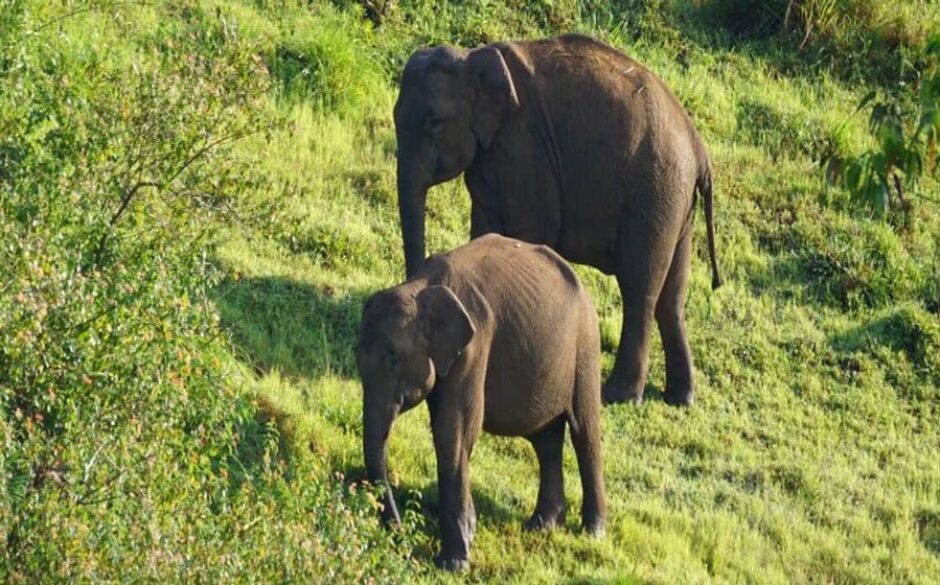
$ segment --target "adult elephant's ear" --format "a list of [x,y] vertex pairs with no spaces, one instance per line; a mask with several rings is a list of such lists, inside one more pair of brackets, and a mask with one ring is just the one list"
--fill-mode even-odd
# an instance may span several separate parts
[[463,305],[450,288],[444,286],[434,285],[422,290],[416,298],[419,317],[424,323],[426,335],[428,339],[429,356],[438,375],[442,377],[447,375],[454,361],[461,353],[475,334],[475,328]]
[[500,51],[494,47],[489,46],[471,51],[468,55],[467,60],[474,87],[475,98],[473,130],[483,148],[489,148],[496,133],[505,116],[520,105],[510,72]]

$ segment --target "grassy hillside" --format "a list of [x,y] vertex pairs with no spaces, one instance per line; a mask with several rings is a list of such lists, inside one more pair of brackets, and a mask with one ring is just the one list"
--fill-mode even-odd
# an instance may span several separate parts
[[[59,370],[76,374],[54,380],[78,388],[68,409],[37,389],[31,372],[45,365],[11,349],[24,342],[12,334],[2,337],[4,478],[1,570],[6,579],[639,583],[935,583],[940,581],[940,208],[916,200],[909,220],[873,218],[825,180],[818,160],[833,148],[852,154],[871,145],[863,115],[853,114],[869,88],[914,83],[919,46],[940,20],[936,4],[912,1],[801,3],[809,7],[784,23],[785,1],[335,2],[192,0],[145,6],[124,3],[65,4],[4,0],[22,16],[0,31],[16,31],[18,42],[0,42],[0,73],[41,88],[67,76],[93,104],[104,100],[118,78],[135,87],[137,69],[170,75],[177,58],[231,56],[235,77],[211,78],[220,87],[263,81],[243,100],[210,111],[237,112],[243,136],[207,164],[233,169],[225,194],[236,214],[215,214],[213,204],[198,224],[172,227],[148,251],[135,252],[162,217],[202,217],[144,200],[118,225],[113,257],[127,252],[138,267],[169,266],[146,282],[171,283],[153,310],[122,313],[131,322],[154,323],[138,330],[101,336],[110,353],[76,335],[81,356],[98,356],[86,390],[79,359]],[[686,312],[698,376],[697,406],[683,411],[661,402],[663,356],[656,337],[644,405],[608,407],[602,416],[610,516],[607,536],[599,542],[581,536],[571,513],[567,527],[546,535],[520,530],[538,491],[535,454],[524,440],[483,436],[471,462],[471,483],[480,523],[467,576],[443,576],[428,567],[437,546],[435,462],[424,408],[406,414],[395,424],[389,459],[396,494],[406,510],[405,527],[391,536],[379,528],[371,494],[361,489],[361,392],[352,357],[362,299],[402,278],[391,113],[400,66],[415,47],[443,41],[466,46],[571,31],[589,32],[630,53],[660,75],[690,112],[713,156],[718,247],[726,285],[710,292],[702,220],[696,226],[696,255]],[[9,250],[0,329],[41,332],[56,328],[18,313],[13,292],[34,291],[56,270],[36,271],[31,254],[81,265],[72,240],[54,240],[58,224],[97,243],[115,206],[104,185],[100,201],[81,199],[93,170],[111,168],[103,146],[100,164],[76,179],[87,153],[64,145],[42,121],[93,114],[63,107],[30,110],[27,123],[0,107],[0,182],[4,171],[30,160],[30,168],[51,178],[24,195],[25,180],[4,182],[4,226],[33,246]],[[460,180],[434,188],[429,194],[428,251],[443,251],[467,241],[470,201]],[[587,267],[578,267],[601,317],[605,375],[612,365],[621,320],[616,282]],[[128,343],[204,306],[199,322],[171,327],[198,364],[182,370],[178,346],[161,347],[167,357],[140,366],[128,362]],[[112,431],[80,413],[91,395],[126,414]],[[567,496],[575,509],[581,497],[573,450],[566,446]],[[158,396],[138,417],[123,396]],[[192,178],[195,194],[215,191],[211,173]],[[192,390],[182,400],[167,372],[181,372]],[[34,413],[56,412],[71,424],[55,429]],[[6,85],[3,104],[32,103]],[[183,88],[207,73],[180,73]],[[31,240],[37,217],[52,226]],[[35,479],[52,468],[65,481]],[[102,451],[114,462],[97,476]],[[212,432],[191,421],[212,420]]]

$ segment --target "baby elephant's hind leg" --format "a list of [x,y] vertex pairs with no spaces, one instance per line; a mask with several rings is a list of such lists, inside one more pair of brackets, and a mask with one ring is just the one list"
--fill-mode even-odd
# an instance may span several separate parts
[[607,508],[605,490],[603,480],[603,463],[601,449],[600,423],[601,415],[600,380],[599,366],[596,359],[579,359],[574,401],[570,424],[572,439],[575,448],[583,491],[582,512],[583,530],[598,538],[604,534]]
[[540,473],[540,480],[537,504],[533,516],[523,524],[526,530],[537,530],[546,529],[564,523],[566,510],[563,482],[562,463],[562,455],[565,427],[565,417],[559,417],[542,430],[527,437],[535,449],[539,463]]

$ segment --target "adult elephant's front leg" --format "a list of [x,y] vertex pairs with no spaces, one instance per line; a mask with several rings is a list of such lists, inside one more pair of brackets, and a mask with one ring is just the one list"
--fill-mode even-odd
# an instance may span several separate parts
[[470,236],[472,240],[488,233],[496,233],[505,234],[500,223],[496,221],[486,213],[480,205],[474,204],[471,210],[471,231]]

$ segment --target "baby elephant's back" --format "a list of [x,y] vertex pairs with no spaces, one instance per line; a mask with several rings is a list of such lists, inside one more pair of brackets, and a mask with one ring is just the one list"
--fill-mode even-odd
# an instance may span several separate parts
[[596,366],[599,347],[596,315],[589,297],[569,265],[551,249],[495,235],[486,235],[455,251],[453,257],[468,273],[468,277],[486,300],[489,314],[484,325],[489,344],[486,384],[485,426],[489,432],[510,435],[528,434],[561,414],[570,410],[579,355],[589,357],[589,362]]

